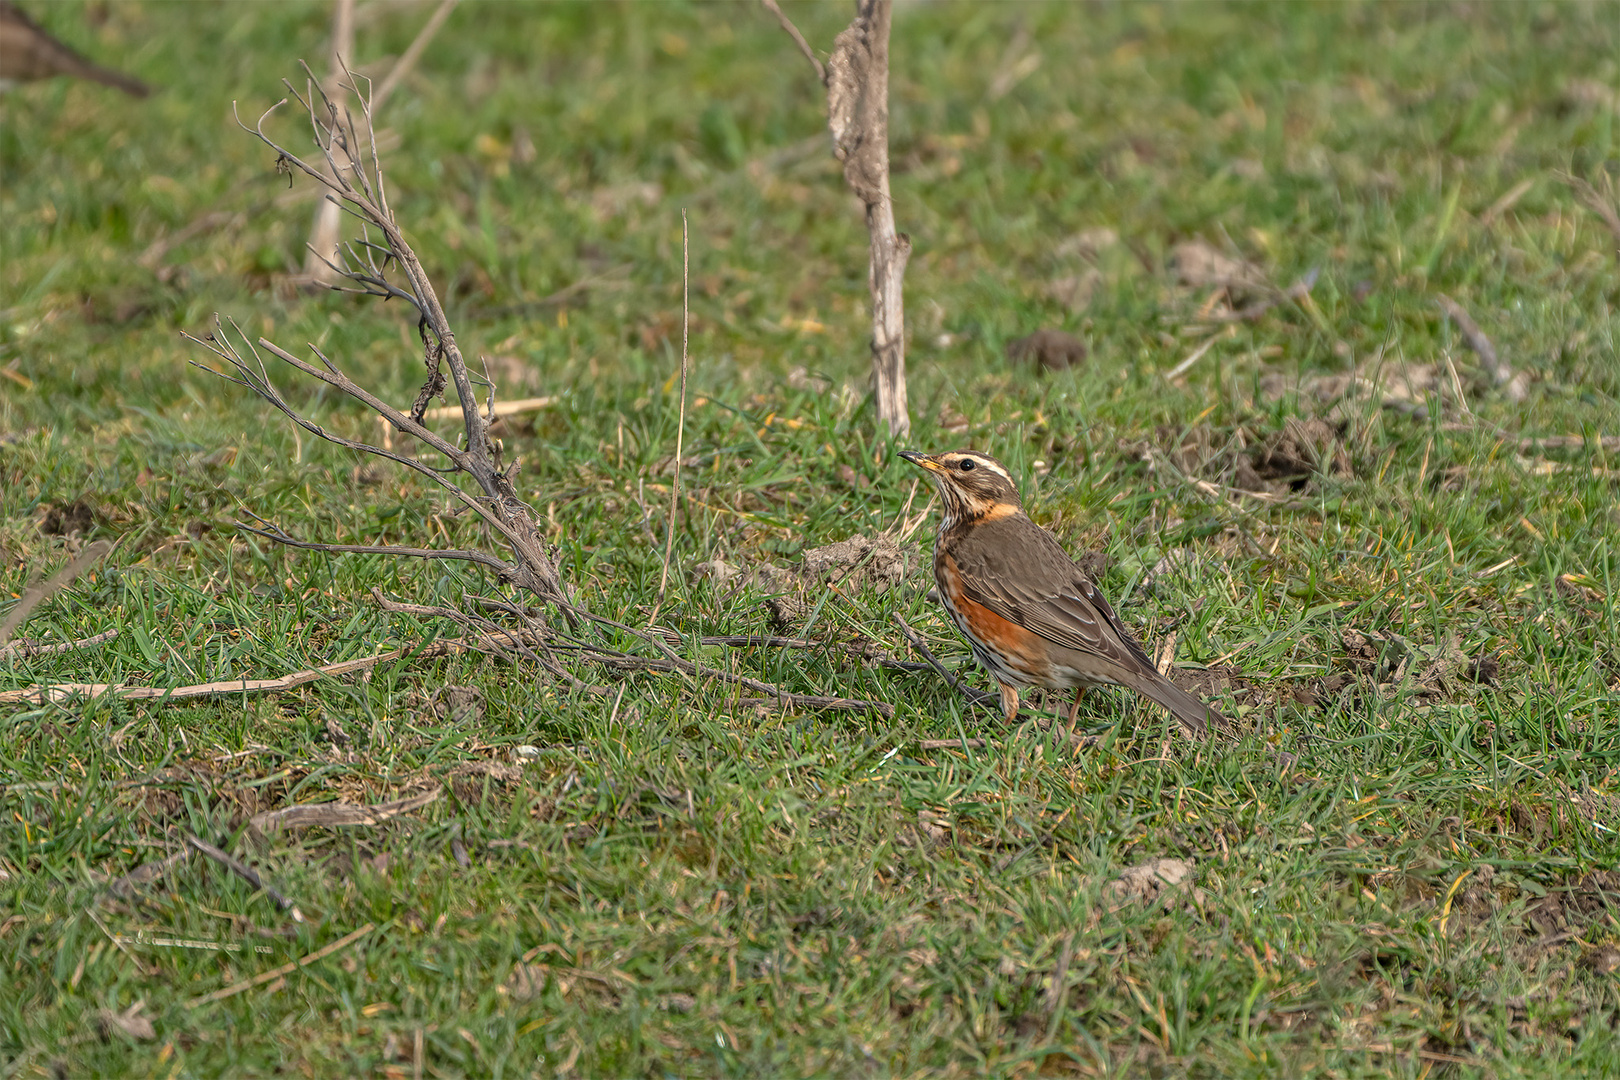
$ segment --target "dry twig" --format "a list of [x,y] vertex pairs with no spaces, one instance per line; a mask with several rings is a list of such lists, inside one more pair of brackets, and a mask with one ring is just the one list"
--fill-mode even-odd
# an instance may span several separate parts
[[936,658],[924,640],[903,618],[899,613],[895,612],[892,617],[910,644],[936,673],[946,680],[947,684],[964,696],[969,703],[999,709],[1000,700],[998,695],[976,690],[962,682],[955,674],[944,667]]
[[1436,303],[1457,328],[1465,343],[1479,357],[1482,367],[1494,386],[1502,388],[1508,399],[1515,402],[1522,401],[1527,395],[1525,379],[1515,373],[1511,365],[1500,357],[1493,343],[1461,305],[1445,294],[1437,294]]
[[249,883],[254,889],[262,891],[295,922],[304,923],[304,916],[292,900],[262,880],[258,873],[219,848],[189,833],[185,839],[192,848],[229,870]]
[[825,66],[815,54],[802,34],[782,10],[776,0],[761,0],[763,6],[776,17],[783,30],[787,32],[815,70],[819,81],[826,85],[827,75]]
[[250,819],[248,827],[262,834],[296,828],[351,826],[373,826],[418,809],[437,800],[443,788],[435,788],[421,794],[385,803],[365,805],[336,802],[296,805],[259,813]]
[[17,659],[30,659],[36,657],[86,649],[102,644],[118,636],[119,630],[115,628],[97,634],[78,639],[62,642],[17,641],[0,648],[0,660]]
[[[407,655],[406,650],[398,649],[384,653],[295,672],[277,678],[252,680],[247,679],[225,680],[180,687],[133,686],[124,684],[74,683],[53,684],[0,692],[0,704],[64,702],[80,697],[93,698],[112,696],[127,700],[159,700],[168,702],[235,694],[285,691],[324,678],[352,673]],[[426,646],[414,654],[421,657],[444,655],[463,646],[461,642],[441,641]]]
[[253,988],[270,982],[292,973],[351,945],[375,929],[375,923],[368,922],[357,930],[301,958],[225,988],[198,997],[186,1002],[187,1008],[194,1008],[230,997]]
[[21,598],[0,624],[0,657],[7,655],[4,647],[12,634],[39,604],[69,586],[80,575],[107,553],[113,546],[110,541],[100,540],[89,545],[65,567],[42,584],[28,587]]

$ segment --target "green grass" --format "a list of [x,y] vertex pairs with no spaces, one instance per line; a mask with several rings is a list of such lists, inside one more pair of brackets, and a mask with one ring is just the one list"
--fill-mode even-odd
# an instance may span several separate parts
[[[1598,450],[1520,451],[1520,436],[1620,434],[1620,280],[1612,236],[1555,175],[1615,173],[1619,114],[1591,92],[1620,87],[1620,33],[1604,5],[925,6],[896,14],[892,103],[895,213],[916,247],[907,279],[914,446],[990,448],[1021,476],[1030,511],[1071,546],[1111,557],[1100,584],[1155,647],[1174,632],[1179,663],[1210,666],[1242,737],[1194,746],[1156,710],[1099,692],[1082,716],[1102,744],[1074,758],[965,704],[937,679],[859,660],[851,641],[914,660],[890,618],[898,611],[984,686],[927,594],[926,522],[904,587],[815,594],[811,651],[688,649],[693,658],[805,692],[882,700],[894,718],[757,711],[723,683],[579,671],[610,694],[569,693],[532,666],[476,657],[398,662],[287,694],[174,706],[99,700],[0,710],[0,1075],[412,1075],[418,1036],[425,1075],[1082,1075],[1587,1076],[1619,1072],[1620,462]],[[865,229],[822,145],[817,87],[775,22],[753,6],[463,5],[387,109],[389,186],[469,355],[487,355],[504,397],[553,394],[558,403],[501,433],[583,604],[645,622],[657,596],[677,422],[681,207],[691,212],[694,384],[670,596],[657,620],[690,635],[768,631],[761,594],[688,581],[700,560],[794,564],[803,548],[898,527],[927,495],[875,428],[866,396]],[[498,587],[471,569],[284,551],[233,529],[248,509],[308,538],[469,546],[488,541],[419,478],[296,437],[262,403],[192,367],[179,330],[204,331],[216,310],[293,349],[311,340],[395,403],[411,400],[421,377],[413,328],[398,307],[287,291],[313,204],[229,118],[257,115],[326,37],[327,5],[146,4],[33,6],[54,33],[162,88],[146,102],[59,81],[0,98],[0,585],[12,597],[94,537],[119,543],[97,572],[39,609],[24,633],[53,640],[121,628],[105,647],[0,668],[0,690],[56,681],[184,683],[269,676],[459,632],[376,609],[368,593],[453,606]],[[1363,404],[1343,415],[1345,462],[1270,503],[1201,487],[1314,403],[1262,393],[1262,378],[1344,372],[1432,364],[1469,391],[1421,419]],[[1193,238],[1257,263],[1280,286],[1319,270],[1310,306],[1286,304],[1219,341],[1177,386],[1162,377],[1208,335],[1187,330],[1206,294],[1177,286],[1168,253]],[[305,924],[200,857],[125,902],[97,902],[106,881],[160,856],[186,831],[235,850],[303,908]],[[296,802],[391,800],[443,785],[436,802],[382,826],[250,836],[249,816]],[[1443,291],[1463,304],[1532,385],[1522,405],[1490,391],[1433,298]],[[1196,859],[1198,894],[1109,910],[1104,883],[1154,856]],[[1045,324],[1079,333],[1092,351],[1082,368],[1044,379],[1003,359],[1005,342]],[[377,74],[409,43],[428,8],[363,5],[357,63]],[[314,951],[370,921],[376,931],[303,971],[212,1005],[188,1001]],[[276,372],[292,399],[334,430],[373,437],[373,418]],[[443,685],[478,686],[483,714],[449,721],[429,704]],[[146,267],[141,252],[209,212],[236,213]],[[790,11],[823,50],[848,16],[837,4]],[[95,1016],[140,1002],[156,1037],[103,1034]],[[1421,677],[1444,655],[1498,663],[1495,681]],[[1071,312],[1048,287],[1094,268],[1090,305]],[[918,740],[987,735],[989,750],[917,751]],[[130,943],[138,935],[243,946],[228,953]],[[1105,227],[1119,239],[1088,256],[1063,240]],[[1166,463],[1185,441],[1207,448],[1190,476]],[[1143,578],[1173,548],[1191,555],[1149,586]]]

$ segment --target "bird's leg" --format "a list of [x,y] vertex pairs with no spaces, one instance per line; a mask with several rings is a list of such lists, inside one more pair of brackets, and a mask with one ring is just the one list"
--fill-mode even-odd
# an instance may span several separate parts
[[1001,703],[1005,718],[1009,724],[1013,723],[1019,710],[1019,693],[1018,689],[1010,685],[998,682]]
[[1086,687],[1082,685],[1075,687],[1073,701],[1068,712],[1068,731],[1072,735],[1076,726],[1078,713],[1082,697],[1085,693]]

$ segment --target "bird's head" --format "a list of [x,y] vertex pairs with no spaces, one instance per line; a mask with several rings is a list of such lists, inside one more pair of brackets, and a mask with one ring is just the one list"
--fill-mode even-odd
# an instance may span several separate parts
[[901,457],[927,471],[941,498],[944,507],[946,522],[991,520],[1019,513],[1021,509],[1020,497],[1007,469],[990,455],[975,450],[958,450],[932,455],[911,451],[901,452]]

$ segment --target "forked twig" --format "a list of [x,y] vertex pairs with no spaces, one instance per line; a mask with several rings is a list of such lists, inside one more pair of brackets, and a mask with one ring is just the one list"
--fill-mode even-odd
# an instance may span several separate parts
[[[509,547],[509,560],[479,552],[378,551],[372,546],[323,545],[312,541],[295,541],[280,530],[252,530],[272,541],[332,552],[356,551],[469,561],[494,569],[503,580],[531,592],[543,603],[565,599],[560,575],[533,512],[517,494],[514,469],[504,465],[480,408],[475,383],[484,382],[469,371],[432,284],[394,216],[376,147],[373,100],[350,69],[341,67],[360,107],[359,122],[332,99],[306,66],[307,90],[302,94],[288,82],[287,90],[306,112],[319,157],[309,162],[267,134],[266,121],[286,100],[266,111],[252,127],[238,119],[239,124],[277,154],[278,167],[317,182],[331,200],[362,223],[363,236],[339,246],[334,257],[316,253],[336,274],[334,285],[340,290],[405,301],[415,309],[427,378],[410,413],[396,409],[348,378],[318,347],[309,347],[319,364],[302,360],[264,338],[252,344],[238,326],[216,319],[216,332],[195,340],[230,365],[220,375],[255,392],[304,430],[334,444],[395,462],[428,477],[483,520]],[[359,402],[448,461],[444,469],[327,430],[296,410],[272,383],[259,356],[259,348]],[[428,400],[453,385],[460,403],[466,438],[460,447],[436,435],[421,422]],[[452,478],[462,472],[474,478],[477,494],[465,490]]]

